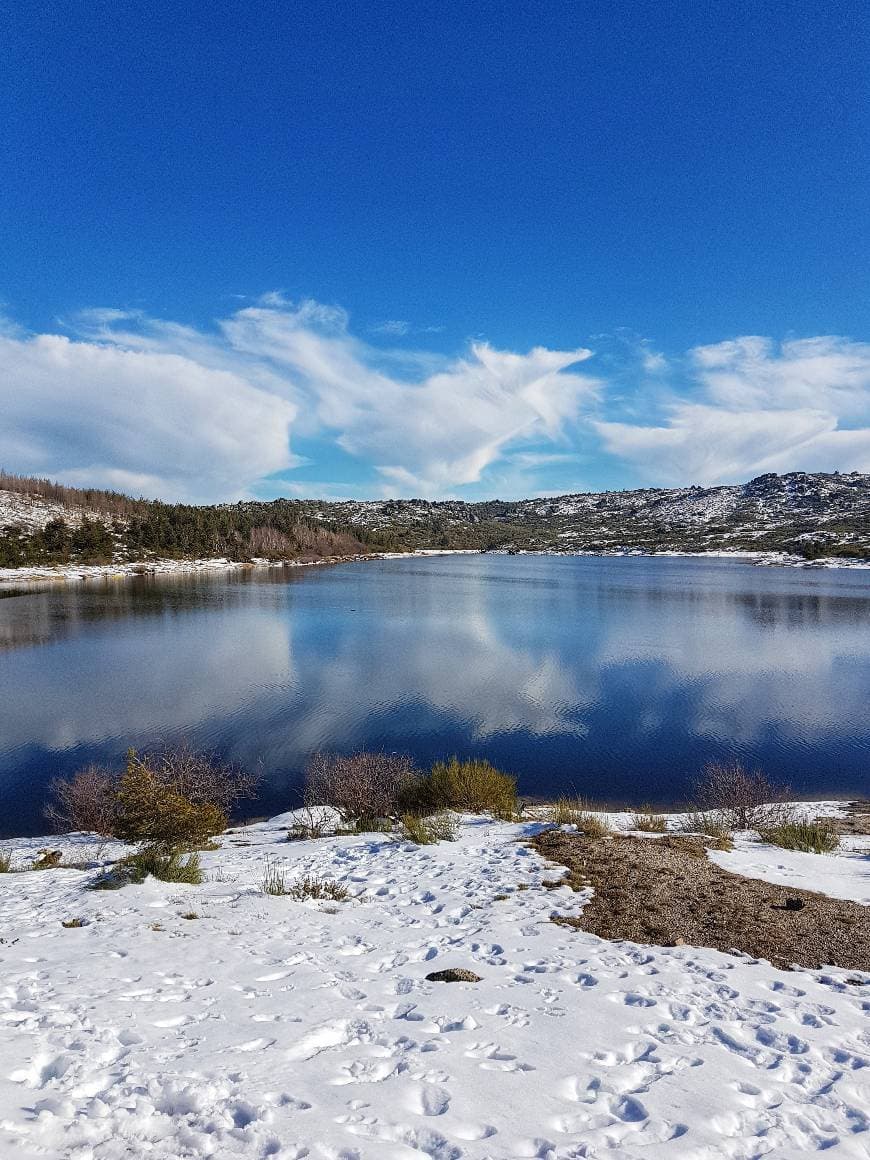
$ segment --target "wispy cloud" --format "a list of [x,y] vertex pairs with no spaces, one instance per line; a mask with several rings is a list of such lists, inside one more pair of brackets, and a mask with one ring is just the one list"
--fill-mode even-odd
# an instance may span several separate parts
[[661,422],[653,424],[597,421],[595,425],[607,452],[632,464],[643,479],[656,482],[726,483],[767,471],[812,470],[870,470],[870,345],[838,337],[817,337],[778,344],[767,338],[751,336],[695,348],[688,356],[689,382],[684,396],[669,398],[661,404]]
[[449,359],[423,352],[401,355],[372,346],[352,335],[343,309],[311,301],[293,304],[275,293],[220,320],[212,333],[115,309],[88,310],[73,319],[77,341],[54,335],[3,338],[6,373],[0,395],[4,408],[0,460],[18,468],[172,497],[229,498],[248,491],[262,478],[300,463],[290,450],[291,435],[327,437],[378,473],[383,493],[440,494],[473,482],[518,439],[560,439],[564,428],[597,395],[597,381],[568,369],[591,356],[588,350],[553,351],[538,347],[523,355],[476,343],[461,357]]
[[[416,344],[380,344],[357,337],[342,307],[310,301],[291,303],[275,292],[230,313],[208,330],[112,308],[86,310],[65,323],[71,337],[28,334],[10,324],[0,327],[0,462],[12,469],[168,498],[222,500],[250,494],[423,495],[541,494],[611,483],[711,483],[738,480],[769,469],[870,469],[870,345],[823,336],[781,343],[747,336],[665,357],[648,339],[617,335],[616,350],[603,335],[599,374],[588,373],[589,349],[505,351],[479,340],[451,359]],[[333,456],[343,454],[342,483],[332,482],[318,452],[331,445]],[[310,483],[291,475],[304,464]]]

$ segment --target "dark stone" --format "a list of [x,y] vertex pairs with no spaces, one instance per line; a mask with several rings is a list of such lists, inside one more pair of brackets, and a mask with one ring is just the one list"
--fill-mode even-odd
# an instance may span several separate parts
[[469,970],[462,968],[450,968],[433,972],[426,976],[427,981],[452,983],[450,982],[465,982],[474,983],[481,981],[481,977]]

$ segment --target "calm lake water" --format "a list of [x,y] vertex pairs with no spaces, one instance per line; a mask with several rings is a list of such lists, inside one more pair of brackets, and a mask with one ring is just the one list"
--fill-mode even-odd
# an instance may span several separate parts
[[870,792],[870,572],[760,568],[729,561],[664,558],[590,558],[475,555],[360,563],[334,567],[102,582],[6,594],[0,601],[0,833],[45,832],[41,814],[47,781],[93,760],[119,764],[127,748],[184,738],[262,771],[265,783],[253,812],[266,814],[295,804],[305,759],[318,748],[404,750],[424,764],[448,754],[482,755],[518,775],[523,792],[545,795],[576,791],[615,802],[668,804],[685,798],[693,776],[708,759],[740,756],[809,796],[844,796]]

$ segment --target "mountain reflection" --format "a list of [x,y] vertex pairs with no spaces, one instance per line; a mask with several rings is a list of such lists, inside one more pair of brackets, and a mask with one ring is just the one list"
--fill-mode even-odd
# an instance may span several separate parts
[[0,774],[10,818],[3,827],[35,826],[43,784],[51,775],[97,758],[117,761],[129,745],[144,747],[182,736],[264,770],[263,810],[286,803],[309,753],[321,747],[406,749],[423,761],[455,751],[486,755],[519,774],[525,792],[548,794],[572,789],[611,799],[670,801],[684,794],[688,777],[709,757],[739,753],[808,792],[856,792],[865,784],[870,737],[866,711],[870,684],[870,633],[855,631],[870,624],[870,585],[859,573],[768,570],[711,561],[474,556],[371,563],[329,569],[174,578],[35,592],[0,600],[2,703],[0,707]]

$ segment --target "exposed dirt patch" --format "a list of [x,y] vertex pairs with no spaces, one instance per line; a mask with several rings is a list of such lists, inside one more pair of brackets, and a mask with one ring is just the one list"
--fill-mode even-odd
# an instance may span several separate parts
[[617,835],[603,840],[551,829],[538,836],[532,843],[542,856],[567,867],[565,882],[578,890],[590,884],[596,892],[577,917],[556,919],[605,938],[666,945],[686,944],[746,953],[785,968],[796,965],[814,968],[833,966],[862,971],[870,970],[870,907],[732,874],[711,863],[702,839],[669,835],[660,839]]
[[864,800],[847,803],[845,816],[827,817],[818,819],[829,823],[840,835],[854,835],[859,836],[870,835],[870,801]]

